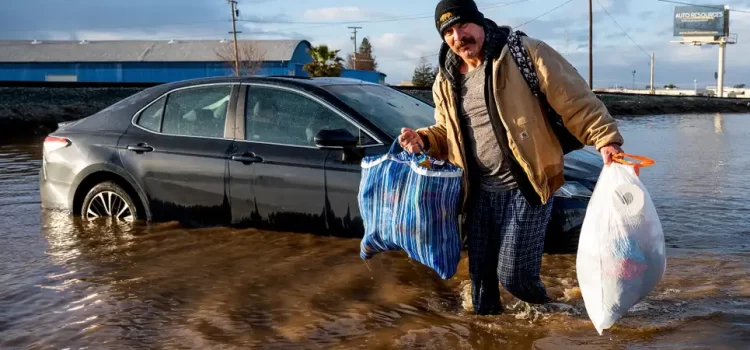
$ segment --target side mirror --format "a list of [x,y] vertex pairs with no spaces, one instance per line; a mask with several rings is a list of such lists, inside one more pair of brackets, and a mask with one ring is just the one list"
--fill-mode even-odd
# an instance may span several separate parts
[[315,145],[320,148],[349,148],[357,145],[357,138],[345,129],[332,129],[334,130],[324,129],[317,133],[314,138]]

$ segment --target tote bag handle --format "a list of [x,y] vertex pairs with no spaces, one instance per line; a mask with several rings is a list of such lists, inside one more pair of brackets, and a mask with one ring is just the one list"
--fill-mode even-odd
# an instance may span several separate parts
[[[398,138],[396,138],[390,148],[388,153],[391,155],[395,155],[404,151],[405,151],[400,144],[398,140]],[[420,150],[419,154],[421,154],[425,151],[420,143]],[[412,159],[416,158],[416,154],[412,153],[410,155]]]

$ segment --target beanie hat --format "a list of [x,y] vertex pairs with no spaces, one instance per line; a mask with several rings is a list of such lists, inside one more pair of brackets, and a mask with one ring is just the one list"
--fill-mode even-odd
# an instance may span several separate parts
[[458,22],[470,23],[474,23],[480,26],[484,26],[484,16],[478,9],[476,3],[472,0],[442,0],[436,5],[435,15],[435,19],[437,30],[442,36],[445,29]]

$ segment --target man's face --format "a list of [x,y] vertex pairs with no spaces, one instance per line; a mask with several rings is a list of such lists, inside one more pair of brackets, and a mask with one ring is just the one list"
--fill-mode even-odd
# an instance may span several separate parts
[[464,60],[471,59],[475,59],[479,57],[481,53],[484,41],[485,35],[484,29],[479,25],[472,23],[456,23],[444,31],[443,35],[446,42],[452,50]]

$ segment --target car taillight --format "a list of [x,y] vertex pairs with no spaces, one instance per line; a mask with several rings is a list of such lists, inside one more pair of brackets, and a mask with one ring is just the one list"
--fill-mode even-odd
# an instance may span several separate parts
[[46,154],[68,146],[72,143],[69,139],[62,137],[49,136],[45,138],[43,147],[44,149],[44,153]]

